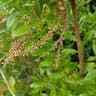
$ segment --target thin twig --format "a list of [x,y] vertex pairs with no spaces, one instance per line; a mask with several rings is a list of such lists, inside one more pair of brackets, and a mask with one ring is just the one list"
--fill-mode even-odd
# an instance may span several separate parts
[[71,5],[72,9],[73,16],[74,18],[74,24],[75,34],[77,41],[78,54],[80,66],[80,75],[83,76],[84,66],[83,53],[81,42],[80,33],[78,21],[76,11],[76,5],[75,0],[70,0]]
[[0,69],[0,73],[4,81],[4,82],[6,85],[12,96],[16,96],[15,95],[11,89],[6,78],[6,77],[3,72],[1,68]]

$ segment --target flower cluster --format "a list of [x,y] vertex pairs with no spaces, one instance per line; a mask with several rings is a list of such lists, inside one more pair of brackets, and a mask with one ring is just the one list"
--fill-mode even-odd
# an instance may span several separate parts
[[[65,32],[67,27],[68,13],[66,7],[64,7],[64,3],[66,2],[62,2],[62,0],[57,1],[59,2],[56,7],[57,11],[57,15],[60,20],[62,20],[61,25],[61,35],[57,41],[56,41],[59,47],[58,46],[58,50],[56,56],[55,63],[56,61],[55,68],[58,68],[60,64],[61,55],[61,51],[63,48],[63,40]],[[61,14],[60,16],[59,18],[59,14]],[[62,18],[61,16],[62,14]],[[62,8],[62,6],[63,6],[63,7]]]
[[61,52],[60,48],[60,46],[57,52],[55,62],[56,62],[55,67],[56,68],[58,68],[60,64],[61,53],[60,50]]
[[47,43],[48,40],[52,39],[53,36],[55,31],[56,31],[57,25],[54,25],[52,29],[45,35],[47,36],[45,36],[32,46],[29,51],[32,52],[33,52],[38,49],[38,48],[43,46],[43,45]]
[[9,51],[5,58],[4,59],[2,63],[2,64],[6,64],[10,62],[10,61],[14,59],[14,57],[20,56],[24,56],[25,55],[24,50],[24,45],[27,43],[28,39],[27,41],[28,37],[26,35],[25,36],[17,38],[17,39],[12,42],[12,46]]

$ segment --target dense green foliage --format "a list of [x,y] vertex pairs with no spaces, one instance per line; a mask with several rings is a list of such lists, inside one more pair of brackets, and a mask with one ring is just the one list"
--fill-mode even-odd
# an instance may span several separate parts
[[[59,10],[56,7],[58,3],[58,0],[0,0],[0,68],[3,70],[11,89],[16,96],[96,96],[96,20],[95,22],[96,14],[96,0],[76,0],[78,20],[79,24],[81,38],[83,47],[84,61],[84,75],[85,76],[81,77],[79,71],[78,55],[78,51],[76,45],[76,38],[74,34],[74,22],[71,8],[69,0],[65,0],[64,7],[60,2],[60,10],[66,9],[64,14],[57,12]],[[0,75],[0,96],[11,96],[10,92],[4,83],[3,79]],[[62,36],[62,29],[64,33]],[[65,13],[67,9],[67,14]],[[62,40],[59,38],[62,37]]]

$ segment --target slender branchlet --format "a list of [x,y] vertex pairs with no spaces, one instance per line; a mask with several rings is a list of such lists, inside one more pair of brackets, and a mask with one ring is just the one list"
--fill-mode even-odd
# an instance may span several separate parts
[[80,33],[78,21],[76,11],[76,5],[75,0],[70,0],[71,5],[72,9],[72,11],[74,18],[74,25],[75,33],[74,31],[77,41],[78,54],[80,66],[80,75],[83,76],[84,64],[83,56],[83,52],[81,42]]

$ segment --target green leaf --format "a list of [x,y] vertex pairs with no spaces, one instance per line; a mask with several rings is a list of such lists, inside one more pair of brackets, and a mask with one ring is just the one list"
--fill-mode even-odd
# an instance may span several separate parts
[[46,59],[41,62],[40,63],[39,70],[40,68],[40,74],[44,75],[44,73],[48,73],[46,74],[49,75],[51,74],[51,71],[50,70],[54,63],[54,62],[47,59]]
[[94,61],[92,62],[96,61],[96,56],[91,56],[86,60],[89,61]]
[[10,86],[12,86],[12,88],[15,84],[15,80],[11,75],[9,81]]
[[30,85],[30,88],[39,88],[40,86],[40,84],[34,83]]
[[44,4],[49,4],[47,3],[51,0],[39,0],[40,4],[40,5],[42,8]]
[[[79,88],[82,89],[82,93],[84,93],[84,94],[88,94],[88,96],[94,96],[96,94],[96,91],[95,90],[96,90],[96,69],[93,70],[89,72],[88,72],[88,74],[85,76],[85,78],[80,82],[80,87],[78,87]],[[93,89],[95,89],[93,90]],[[87,95],[86,96],[87,96]]]
[[6,23],[7,29],[11,30],[9,29],[13,26],[16,19],[16,17],[18,14],[18,12],[16,11],[14,12],[7,18],[7,22]]
[[49,67],[50,64],[52,66],[54,63],[51,61],[47,59],[45,61],[44,59],[41,63],[40,61],[40,67]]
[[96,31],[92,29],[93,30],[91,30],[85,34],[83,41],[83,45],[87,44],[88,42],[88,41],[92,40],[93,37]]
[[23,25],[21,26],[15,30],[12,31],[12,37],[14,38],[25,34],[29,32],[31,28],[31,25]]
[[[35,56],[41,56],[39,55],[43,56],[45,53],[46,52],[47,52],[50,47],[51,47],[53,43],[51,39],[50,41],[46,42],[48,43],[44,45],[40,48],[40,46],[36,51],[31,54]],[[40,33],[40,35],[41,35],[41,34]]]
[[87,64],[86,68],[88,72],[90,72],[95,69],[96,65],[94,62],[91,62],[87,63]]
[[36,13],[37,17],[41,18],[40,17],[40,13],[41,15],[42,8],[40,8],[39,2],[35,2],[34,7],[34,9]]
[[94,54],[96,55],[96,39],[93,40],[93,45],[92,46]]
[[77,0],[77,5],[82,6],[83,6],[89,3],[91,0],[85,0],[87,1],[81,0]]
[[66,31],[65,34],[64,38],[65,40],[76,41],[76,37],[73,35],[71,31]]
[[51,88],[50,95],[51,96],[57,96],[56,93],[56,89],[54,87],[52,90]]
[[73,49],[65,48],[62,50],[62,54],[73,55],[77,53],[77,50]]
[[0,1],[0,8],[2,8],[8,4],[10,2],[6,0],[4,3],[4,1]]
[[46,18],[46,19],[49,29],[53,27],[53,26],[56,22],[56,17],[54,13],[53,12],[49,12],[51,13],[47,15]]
[[15,85],[16,83],[14,77],[10,76],[9,81],[10,88],[11,88],[14,93],[16,93]]

